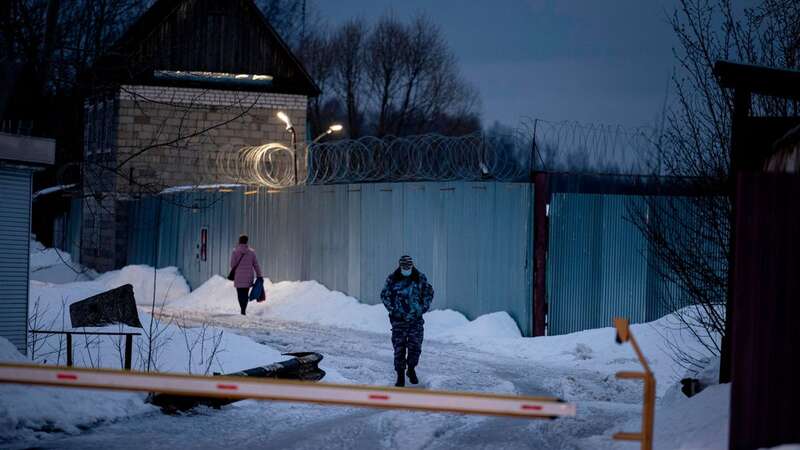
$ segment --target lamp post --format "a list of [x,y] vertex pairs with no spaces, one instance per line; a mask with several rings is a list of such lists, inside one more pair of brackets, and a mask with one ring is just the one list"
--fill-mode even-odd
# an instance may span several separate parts
[[311,143],[312,144],[316,143],[317,142],[322,138],[333,133],[341,131],[343,128],[343,126],[339,124],[333,124],[324,132],[317,136]]
[[310,166],[309,173],[311,173],[311,168],[317,169],[313,166],[314,160],[313,155],[310,154],[311,150],[311,146],[316,143],[324,137],[333,133],[340,132],[343,128],[343,126],[339,124],[331,124],[327,130],[316,137],[307,147],[308,156],[307,156]]
[[[288,115],[284,111],[279,111],[276,116],[286,125],[286,130],[291,133],[291,146],[293,153],[294,175],[294,184],[298,185],[298,170],[297,147],[297,142],[296,131]],[[325,136],[333,133],[340,132],[343,128],[343,126],[339,124],[331,124],[329,128],[314,139],[306,148],[308,152],[309,147]]]
[[286,126],[286,130],[291,133],[291,147],[293,152],[294,174],[294,184],[297,185],[298,183],[298,167],[296,141],[297,143],[296,135],[296,131],[292,124],[290,119],[287,114],[282,111],[277,112],[277,116]]

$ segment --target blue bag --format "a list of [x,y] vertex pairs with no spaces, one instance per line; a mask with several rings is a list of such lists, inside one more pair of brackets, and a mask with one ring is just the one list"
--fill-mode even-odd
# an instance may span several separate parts
[[253,286],[252,287],[248,297],[250,301],[255,300],[260,302],[266,299],[264,286],[263,283],[263,278],[257,278]]

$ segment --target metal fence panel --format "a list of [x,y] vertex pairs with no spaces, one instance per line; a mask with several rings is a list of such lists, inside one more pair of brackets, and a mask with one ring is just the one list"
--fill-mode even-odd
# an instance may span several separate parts
[[598,269],[593,256],[598,253],[591,248],[599,226],[599,215],[593,205],[592,196],[577,196],[566,194],[553,194],[549,210],[549,235],[547,268],[548,304],[548,334],[561,334],[576,330],[589,328],[598,299],[593,294],[596,290]]
[[[131,203],[129,262],[178,266],[193,289],[214,274],[227,275],[229,256],[239,234],[250,235],[250,244],[257,252],[265,275],[274,281],[314,279],[333,289],[355,296],[365,303],[380,303],[379,295],[388,274],[396,268],[399,255],[410,254],[435,287],[435,307],[456,309],[472,319],[479,315],[497,311],[508,311],[518,322],[523,332],[529,334],[531,327],[531,185],[523,183],[420,182],[416,183],[382,183],[327,186],[302,186],[272,191],[262,189],[249,195],[238,189],[231,192],[192,191],[139,200]],[[153,252],[157,208],[161,208],[159,257],[156,263]],[[205,262],[200,259],[200,234],[203,227],[208,230],[208,253]]]
[[348,234],[347,239],[347,285],[343,292],[347,292],[356,298],[361,298],[361,282],[362,278],[361,265],[362,256],[361,247],[361,231],[362,227],[361,216],[361,207],[362,189],[361,185],[353,184],[346,185],[347,193]]
[[379,295],[388,274],[397,267],[398,257],[403,253],[403,238],[402,234],[403,226],[403,183],[377,183],[363,185],[361,199],[361,301],[370,304],[381,303]]
[[549,313],[548,334],[563,334],[591,328],[610,326],[613,316],[626,316],[634,323],[646,321],[648,281],[653,282],[648,266],[647,241],[630,220],[629,208],[640,206],[643,201],[641,197],[621,195],[579,194],[558,193],[553,195],[550,207],[550,236],[548,266]]
[[642,322],[646,321],[646,286],[648,277],[647,254],[647,241],[630,219],[629,208],[634,208],[642,204],[643,198],[630,196],[604,196],[602,206],[603,210],[602,267],[601,300],[598,319],[600,326],[610,326],[614,316],[628,317],[633,321]]

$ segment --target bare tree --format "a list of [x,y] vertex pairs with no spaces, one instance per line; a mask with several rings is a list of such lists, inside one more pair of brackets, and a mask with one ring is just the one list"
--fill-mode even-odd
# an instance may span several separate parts
[[[396,135],[417,134],[427,132],[442,132],[450,134],[473,132],[480,128],[476,112],[479,106],[477,91],[465,82],[459,72],[457,61],[441,33],[439,27],[421,14],[407,25],[385,16],[372,32],[371,36],[380,36],[389,31],[394,38],[383,52],[390,61],[392,70],[383,70],[385,86],[398,85],[396,89],[382,89],[389,95],[381,95],[381,107],[385,96],[387,105],[392,110],[391,125],[379,122],[378,130],[383,129]],[[388,84],[389,72],[398,80]],[[383,107],[378,117],[387,117]],[[373,59],[370,64],[375,65],[380,62]]]
[[329,34],[324,31],[307,36],[303,57],[314,78],[323,89],[323,95],[311,101],[309,116],[314,124],[315,133],[321,132],[334,120],[343,118],[348,127],[349,137],[354,138],[367,134],[401,136],[431,132],[447,134],[468,134],[481,129],[478,111],[480,103],[477,91],[464,80],[460,73],[456,59],[438,27],[425,16],[419,16],[407,23],[386,14],[374,26],[368,27],[362,19],[345,23]]
[[313,137],[325,131],[332,122],[337,119],[337,113],[325,107],[331,101],[331,95],[324,95],[332,89],[335,56],[333,50],[332,39],[327,27],[323,24],[319,24],[312,33],[307,33],[303,42],[300,46],[299,55],[310,75],[315,81],[323,94],[309,99],[308,118]]
[[384,16],[378,22],[370,33],[366,43],[365,56],[366,60],[365,69],[368,89],[366,93],[372,93],[371,98],[372,103],[371,107],[375,110],[376,116],[375,134],[380,137],[386,135],[388,125],[396,97],[400,91],[404,67],[402,59],[398,58],[398,54],[402,54],[407,50],[409,40],[404,26],[396,20],[389,16]]
[[345,105],[347,122],[347,132],[351,138],[359,137],[361,132],[362,109],[361,98],[364,73],[364,54],[367,36],[367,27],[363,20],[356,19],[347,22],[333,34],[332,53],[336,62],[333,71],[333,89],[342,100]]
[[[661,175],[675,176],[688,196],[650,199],[645,206],[633,214],[634,221],[647,238],[654,255],[653,266],[665,281],[661,294],[666,310],[677,310],[676,317],[682,328],[691,330],[713,355],[723,353],[728,341],[725,335],[725,307],[732,250],[730,244],[731,229],[730,178],[729,139],[733,100],[730,93],[720,88],[713,74],[714,63],[718,60],[737,60],[741,62],[777,67],[797,68],[799,52],[800,8],[796,2],[784,0],[766,0],[753,9],[737,10],[731,0],[682,0],[670,20],[679,44],[675,54],[677,68],[673,77],[674,104],[665,112],[664,129],[656,141]],[[759,97],[753,104],[753,114],[783,116],[797,114],[797,106],[783,100]],[[701,363],[690,355],[676,355],[687,367]]]

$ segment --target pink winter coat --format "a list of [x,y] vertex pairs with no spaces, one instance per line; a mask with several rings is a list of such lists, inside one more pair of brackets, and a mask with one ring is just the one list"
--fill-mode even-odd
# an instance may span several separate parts
[[239,262],[235,272],[234,287],[239,288],[250,288],[254,281],[254,272],[257,277],[262,277],[262,273],[254,251],[245,244],[238,244],[232,253],[230,263],[231,268]]

